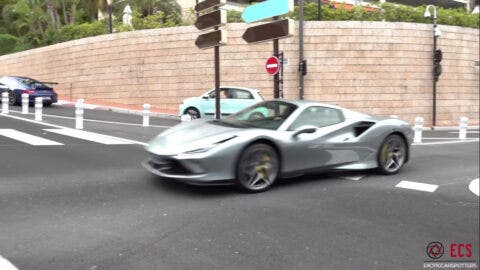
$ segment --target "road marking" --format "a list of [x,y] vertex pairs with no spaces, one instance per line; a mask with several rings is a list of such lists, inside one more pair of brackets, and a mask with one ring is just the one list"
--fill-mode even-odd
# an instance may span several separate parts
[[480,196],[479,193],[479,188],[480,182],[479,184],[479,180],[478,178],[473,180],[472,180],[469,186],[470,191],[471,191],[478,196]]
[[436,142],[418,143],[414,143],[411,145],[415,146],[430,145],[453,144],[460,143],[462,143],[479,142],[479,139],[470,139],[468,140],[460,140],[444,142]]
[[[467,131],[467,134],[479,134],[480,132],[480,131]],[[459,132],[457,131],[453,132],[449,132],[449,133],[454,134],[459,134]]]
[[361,180],[362,178],[366,176],[367,175],[354,175],[352,176],[341,176],[340,178],[348,180],[357,181]]
[[[421,139],[432,140],[458,140],[458,137],[424,137]],[[466,138],[466,140],[474,140],[479,138]]]
[[[142,124],[129,123],[121,122],[117,122],[100,120],[88,119],[84,119],[84,121],[89,122],[101,123],[112,124],[120,125],[135,126],[142,126]],[[68,119],[75,120],[75,118],[73,117],[62,116],[46,114],[43,114],[44,117],[49,117],[63,119]],[[152,127],[165,128],[171,128],[172,126],[153,125],[149,125]],[[11,111],[12,113],[16,113],[21,114],[21,112],[19,111]],[[35,113],[29,113],[28,114],[32,115]]]
[[5,270],[18,270],[18,268],[17,268],[9,261],[0,255],[0,269]]
[[8,138],[28,144],[38,146],[49,146],[62,145],[64,144],[54,141],[53,141],[36,136],[32,135],[12,129],[0,129],[0,135]]
[[64,129],[44,129],[45,131],[76,138],[80,139],[94,142],[109,145],[115,145],[132,144],[132,142],[126,141],[122,139],[110,137],[110,136],[100,134],[96,133],[78,130],[72,129],[62,128]]
[[407,181],[402,181],[395,186],[399,188],[418,190],[421,191],[430,192],[434,192],[438,187],[438,185],[427,184],[423,183]]
[[[0,114],[0,116],[1,116],[13,119],[21,120],[27,122],[45,126],[52,127],[58,129],[71,129],[69,128],[53,124],[51,124],[43,122],[39,122],[37,121],[24,118],[11,115]],[[128,142],[132,142],[130,143],[135,144],[146,146],[149,144],[143,142],[126,139],[112,136],[102,135],[104,136]],[[96,134],[101,135],[101,134],[91,132],[92,134]]]

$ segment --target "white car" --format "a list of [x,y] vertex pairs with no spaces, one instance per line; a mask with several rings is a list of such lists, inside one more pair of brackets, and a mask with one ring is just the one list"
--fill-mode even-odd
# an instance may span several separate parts
[[[240,111],[263,100],[258,90],[234,86],[222,86],[220,89],[220,105],[222,118]],[[192,119],[203,118],[213,118],[215,113],[215,89],[211,89],[199,97],[186,98],[180,106],[179,111],[180,116],[183,115],[189,115]]]

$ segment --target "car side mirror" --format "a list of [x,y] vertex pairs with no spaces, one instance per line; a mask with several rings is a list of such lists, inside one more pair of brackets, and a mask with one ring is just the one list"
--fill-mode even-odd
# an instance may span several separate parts
[[302,126],[293,133],[292,137],[296,137],[300,135],[301,134],[311,134],[316,132],[317,130],[317,128],[313,126]]
[[202,95],[202,99],[209,99],[209,96],[208,95],[204,95],[203,97]]

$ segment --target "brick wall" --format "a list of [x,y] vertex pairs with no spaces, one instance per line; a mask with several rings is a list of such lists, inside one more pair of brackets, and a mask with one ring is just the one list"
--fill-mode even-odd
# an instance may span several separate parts
[[[113,104],[117,103],[138,106],[146,102],[151,103],[157,111],[176,113],[183,98],[200,95],[214,86],[213,49],[204,51],[194,47],[194,40],[199,32],[192,27],[188,26],[113,34],[78,40],[0,57],[0,75],[22,75],[60,83],[56,89],[66,99],[79,97]],[[305,78],[305,98],[336,104],[367,113],[379,115],[398,115],[411,122],[418,116],[424,116],[427,125],[431,125],[432,113],[432,26],[424,24],[369,22],[305,22],[305,56],[308,61],[308,74]],[[437,126],[456,126],[460,116],[469,116],[471,125],[479,125],[479,70],[475,63],[479,58],[479,35],[477,29],[443,26],[438,47],[444,51],[443,73],[438,83]],[[221,77],[223,85],[237,85],[260,89],[265,98],[271,98],[273,90],[272,78],[264,70],[265,61],[272,53],[272,43],[248,45],[241,38],[246,24],[230,24],[228,28],[229,34],[229,46],[221,48]],[[280,41],[280,47],[290,61],[285,71],[285,98],[298,98],[298,36]]]

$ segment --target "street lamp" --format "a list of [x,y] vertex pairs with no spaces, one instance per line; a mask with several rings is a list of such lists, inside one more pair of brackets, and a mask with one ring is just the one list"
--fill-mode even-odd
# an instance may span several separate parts
[[433,109],[432,122],[432,126],[436,126],[436,104],[437,84],[438,78],[441,72],[441,68],[440,64],[442,52],[439,49],[437,53],[437,38],[441,36],[441,32],[437,24],[437,8],[433,5],[427,5],[424,15],[425,18],[432,18],[432,15],[429,9],[433,8],[433,57],[434,61],[433,76]]
[[112,16],[112,8],[113,0],[107,0],[108,7],[109,19],[109,33],[113,33]]

